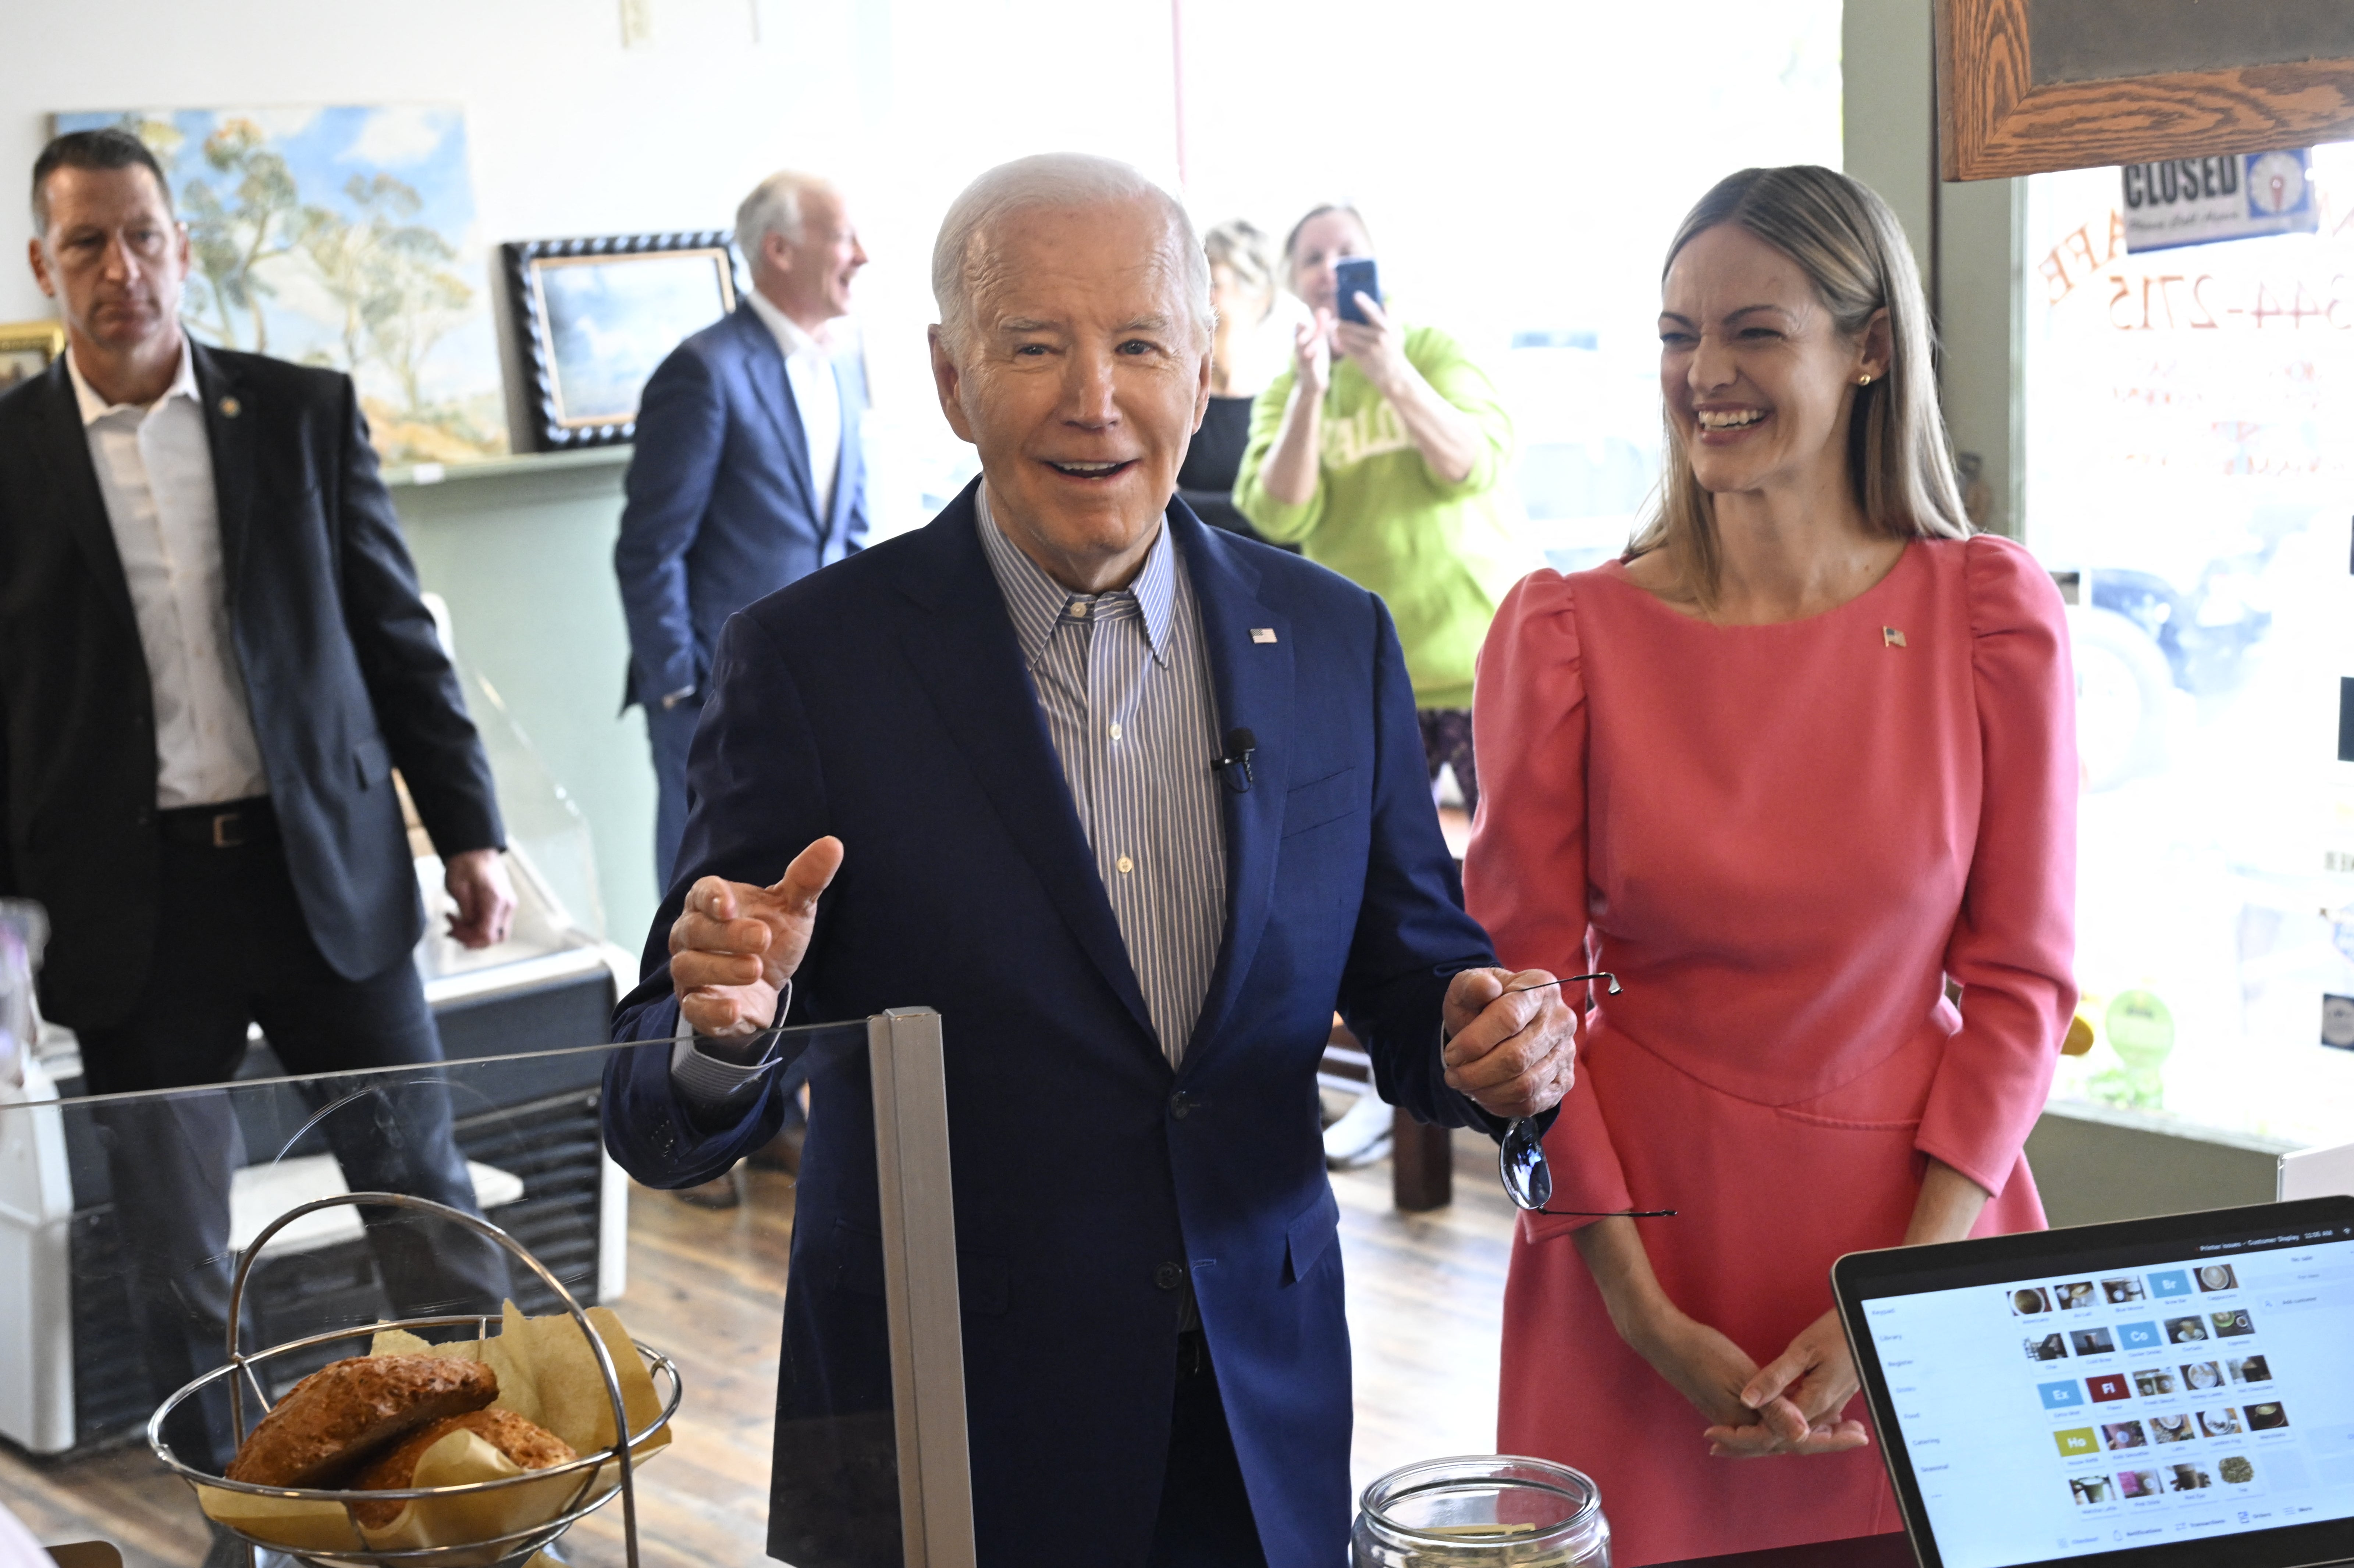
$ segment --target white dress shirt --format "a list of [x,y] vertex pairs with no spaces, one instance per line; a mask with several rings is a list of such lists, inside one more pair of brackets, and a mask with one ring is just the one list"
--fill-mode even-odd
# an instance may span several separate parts
[[832,357],[827,348],[755,289],[746,298],[772,333],[783,355],[788,381],[796,405],[808,453],[814,493],[822,512],[817,521],[821,533],[831,514],[843,438],[843,417],[840,390]]
[[158,759],[157,806],[166,810],[267,795],[268,783],[229,627],[217,501],[203,408],[186,340],[176,379],[152,406],[108,405],[86,380],[69,350],[68,364],[101,495],[128,586],[151,681]]

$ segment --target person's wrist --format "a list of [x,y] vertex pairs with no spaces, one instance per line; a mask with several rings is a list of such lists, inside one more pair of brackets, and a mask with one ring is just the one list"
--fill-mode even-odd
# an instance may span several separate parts
[[1622,1340],[1648,1361],[1657,1364],[1670,1353],[1675,1330],[1683,1317],[1663,1293],[1623,1291],[1614,1294],[1606,1292],[1606,1308]]

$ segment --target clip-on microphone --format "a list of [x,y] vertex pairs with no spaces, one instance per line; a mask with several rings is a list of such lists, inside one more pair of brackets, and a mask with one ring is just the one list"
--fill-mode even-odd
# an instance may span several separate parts
[[1253,781],[1250,760],[1256,749],[1256,738],[1253,731],[1243,726],[1228,730],[1225,737],[1225,755],[1214,758],[1210,765],[1230,789],[1237,793],[1248,792]]

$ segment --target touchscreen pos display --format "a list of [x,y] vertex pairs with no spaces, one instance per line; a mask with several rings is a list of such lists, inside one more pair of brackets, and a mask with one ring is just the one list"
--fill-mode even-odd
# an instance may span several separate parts
[[2354,1554],[2354,1200],[2331,1199],[1848,1256],[1833,1271],[1843,1316],[1916,1547],[1930,1568],[2008,1568],[2062,1562],[2285,1565],[2336,1562]]

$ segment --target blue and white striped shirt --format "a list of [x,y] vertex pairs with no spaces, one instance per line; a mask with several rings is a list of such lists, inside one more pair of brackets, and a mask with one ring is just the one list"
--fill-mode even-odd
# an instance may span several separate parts
[[1210,764],[1221,752],[1218,718],[1199,612],[1185,565],[1165,523],[1129,588],[1095,595],[1074,593],[1059,585],[1009,540],[991,516],[985,482],[976,493],[979,535],[1013,623],[1034,690],[1165,1057],[1178,1066],[1208,989],[1225,924],[1225,863],[1221,786]]

